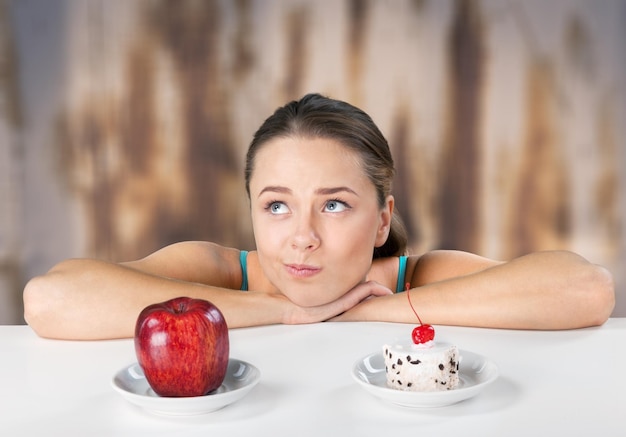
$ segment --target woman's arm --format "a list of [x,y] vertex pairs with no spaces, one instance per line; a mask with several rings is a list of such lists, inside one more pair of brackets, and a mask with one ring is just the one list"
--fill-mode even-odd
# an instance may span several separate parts
[[[241,283],[241,275],[230,266],[238,261],[238,251],[203,242],[185,242],[166,247],[141,260],[119,264],[89,259],[74,259],[61,262],[44,275],[32,279],[26,286],[24,292],[25,320],[41,336],[54,338],[93,339],[128,337],[133,335],[136,318],[141,310],[150,304],[181,296],[203,298],[212,301],[225,313],[227,323],[240,326],[275,322],[278,315],[267,311],[256,314],[246,314],[245,310],[257,299],[261,301],[254,303],[262,308],[266,300],[254,293],[247,295],[245,302],[241,302],[241,292],[231,290]],[[241,311],[231,311],[236,307]]]
[[[297,307],[282,295],[266,291],[239,292],[241,281],[238,250],[200,242],[188,242],[169,246],[141,260],[122,264],[86,259],[66,260],[53,267],[47,274],[31,279],[24,290],[25,319],[37,334],[43,337],[70,339],[103,339],[132,337],[137,316],[141,310],[150,304],[181,296],[187,296],[209,300],[221,310],[230,328],[281,323],[309,323],[325,320],[347,310],[372,293],[368,290],[354,290],[336,301],[320,307],[306,308]],[[385,292],[379,289],[377,296]]]
[[[614,286],[612,276],[606,269],[590,263],[578,255],[566,251],[540,252],[524,256],[505,263],[497,262],[468,253],[452,251],[435,251],[422,256],[414,267],[411,276],[411,284],[418,286],[410,290],[412,302],[424,323],[450,325],[521,329],[570,329],[603,324],[610,315],[615,303]],[[335,320],[372,320],[416,323],[416,318],[409,306],[406,294],[400,293],[395,295],[364,301]]]

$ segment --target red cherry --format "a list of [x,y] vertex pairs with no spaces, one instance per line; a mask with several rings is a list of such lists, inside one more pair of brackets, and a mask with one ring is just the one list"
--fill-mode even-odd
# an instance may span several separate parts
[[434,329],[431,325],[427,324],[423,324],[415,327],[412,332],[412,339],[415,344],[423,344],[434,339],[435,333]]

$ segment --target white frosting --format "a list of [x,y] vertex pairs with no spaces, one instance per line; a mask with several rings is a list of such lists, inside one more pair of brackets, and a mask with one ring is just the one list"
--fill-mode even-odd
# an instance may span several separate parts
[[407,391],[434,391],[449,390],[458,386],[459,382],[458,368],[460,360],[457,347],[448,343],[437,342],[428,346],[405,343],[392,345],[384,345],[383,350],[386,368],[387,385],[392,388]]
[[411,349],[416,350],[430,349],[431,348],[435,346],[435,344],[434,340],[430,340],[430,341],[423,343],[416,344],[414,343],[410,345]]
[[432,352],[437,352],[449,349],[452,345],[451,343],[443,342],[436,342],[432,340],[426,343],[416,344],[410,342],[402,342],[386,346],[399,353],[402,353],[408,351],[416,351],[422,353],[431,351]]

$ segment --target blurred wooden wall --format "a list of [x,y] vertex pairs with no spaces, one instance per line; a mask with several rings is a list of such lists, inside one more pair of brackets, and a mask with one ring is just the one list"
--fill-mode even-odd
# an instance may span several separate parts
[[[159,0],[0,0],[0,270],[0,323],[21,323],[20,293],[25,281],[66,257],[88,256],[120,261],[141,257],[164,245],[180,240],[204,239],[244,248],[254,248],[242,175],[244,155],[254,130],[279,105],[313,91],[349,101],[370,113],[388,137],[399,170],[395,188],[398,207],[409,228],[413,252],[451,247],[505,259],[538,249],[572,249],[614,270],[621,293],[624,279],[621,270],[625,258],[624,211],[626,207],[625,152],[626,1],[620,0],[500,0],[405,0],[371,1],[299,0],[173,1]],[[626,317],[625,302],[616,313]]]

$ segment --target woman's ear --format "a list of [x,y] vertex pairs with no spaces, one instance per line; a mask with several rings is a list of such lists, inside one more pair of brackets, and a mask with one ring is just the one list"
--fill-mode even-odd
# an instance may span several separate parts
[[380,210],[380,216],[376,239],[375,247],[380,247],[387,241],[391,227],[392,217],[393,217],[394,203],[395,201],[393,196],[391,194],[386,198],[384,207]]

